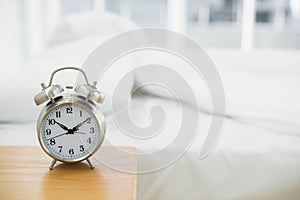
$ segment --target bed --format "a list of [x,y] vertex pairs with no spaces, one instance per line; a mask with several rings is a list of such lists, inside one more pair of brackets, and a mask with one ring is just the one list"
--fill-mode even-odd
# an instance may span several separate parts
[[[138,175],[138,199],[252,199],[300,199],[300,124],[298,120],[300,116],[300,93],[298,88],[300,84],[300,50],[284,50],[264,49],[245,52],[235,49],[207,49],[208,54],[215,63],[223,81],[226,97],[226,113],[222,136],[214,149],[209,156],[204,159],[199,159],[199,154],[205,133],[208,129],[211,118],[210,107],[204,99],[199,109],[187,102],[182,105],[198,113],[200,118],[200,126],[198,135],[184,154],[171,165],[163,169]],[[0,79],[1,84],[0,145],[38,145],[35,128],[35,121],[41,108],[36,107],[33,102],[33,97],[40,89],[40,81],[48,81],[50,72],[62,65],[76,65],[81,66],[85,59],[95,47],[113,34],[126,30],[128,22],[122,22],[122,26],[111,30],[101,31],[87,37],[84,33],[72,41],[66,41],[62,38],[53,41],[53,45],[46,50],[44,54],[36,58],[25,66],[21,66]],[[174,99],[166,97],[153,91],[149,91],[140,95],[136,95],[130,108],[134,122],[144,124],[149,123],[149,111],[153,105],[163,105],[167,114],[168,121],[175,122],[178,114],[178,106]],[[146,143],[119,136],[123,134],[115,124],[111,114],[111,110],[103,105],[103,109],[108,121],[107,136],[103,145],[126,146],[135,146],[141,154],[161,149],[165,142],[172,139],[172,133],[176,131],[176,126],[169,127],[168,122],[162,133],[165,137],[155,141]],[[72,83],[75,74],[61,76],[55,80],[67,85],[65,79]],[[133,77],[126,87],[130,96],[132,86],[140,77]],[[141,166],[161,161],[158,158],[137,163]],[[111,95],[108,84],[105,89],[109,100]],[[119,115],[126,111],[120,109]]]

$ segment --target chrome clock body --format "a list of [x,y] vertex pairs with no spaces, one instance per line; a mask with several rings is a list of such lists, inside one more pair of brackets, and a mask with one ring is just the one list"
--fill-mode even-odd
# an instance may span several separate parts
[[[57,161],[68,163],[80,162],[81,161],[86,160],[93,169],[93,166],[89,159],[99,148],[103,142],[106,130],[106,125],[103,113],[98,109],[98,105],[104,101],[104,94],[96,89],[97,82],[89,83],[86,75],[82,69],[75,67],[64,67],[56,70],[51,74],[49,83],[48,85],[41,83],[42,91],[35,95],[34,100],[37,106],[38,105],[48,102],[40,114],[37,123],[37,131],[39,143],[42,148],[53,160],[49,168],[52,169]],[[67,92],[64,92],[64,87],[57,84],[52,84],[53,78],[56,73],[63,70],[76,70],[82,73],[86,83],[75,86],[66,86]]]

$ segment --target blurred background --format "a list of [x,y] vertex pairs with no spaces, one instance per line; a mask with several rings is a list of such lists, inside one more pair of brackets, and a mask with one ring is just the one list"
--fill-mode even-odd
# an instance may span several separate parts
[[248,50],[259,48],[271,48],[300,49],[300,0],[182,0],[0,0],[0,24],[2,25],[0,33],[0,51],[1,57],[0,62],[1,66],[13,67],[25,64],[29,62],[35,57],[41,55],[48,47],[52,45],[51,40],[62,18],[71,15],[93,11],[108,11],[120,16],[125,19],[130,20],[140,27],[155,27],[168,28],[186,34],[206,48],[230,48]]
[[[88,76],[90,80],[98,80],[97,88],[107,96],[101,108],[107,118],[107,130],[106,141],[113,141],[115,146],[133,146],[143,153],[158,152],[172,142],[181,120],[180,111],[176,98],[170,98],[169,93],[161,92],[155,86],[136,98],[132,102],[134,120],[142,125],[150,124],[153,105],[161,105],[166,110],[168,121],[153,139],[133,140],[122,132],[112,116],[111,102],[116,85],[128,71],[143,65],[156,63],[172,68],[186,79],[197,96],[198,102],[196,106],[187,95],[182,100],[187,108],[198,112],[200,117],[198,137],[180,160],[167,170],[138,177],[138,199],[300,199],[300,139],[299,135],[300,125],[300,0],[0,0],[0,84],[0,145],[38,145],[35,128],[37,117],[42,107],[34,104],[33,97],[41,90],[40,82],[48,83],[50,73],[59,67],[69,65],[81,66],[94,49],[109,38],[118,33],[142,27],[157,27],[170,29],[185,34],[204,47],[207,53],[214,63],[223,82],[226,99],[226,122],[223,129],[222,138],[206,162],[199,162],[199,152],[211,123],[211,117],[221,115],[212,111],[211,96],[203,78],[199,79],[198,73],[190,66],[166,54],[150,54],[156,51],[144,51],[145,55],[126,56],[115,63],[100,81],[96,70],[91,70]],[[158,72],[144,76],[137,73],[129,77],[126,84],[122,84],[122,98],[117,98],[118,107],[114,105],[114,110],[122,114],[132,95],[135,87],[152,76],[163,75]],[[64,85],[75,83],[77,72],[56,74],[54,83]],[[156,164],[172,155],[168,153],[159,158],[149,159],[144,165]],[[202,59],[207,59],[192,48],[189,53],[195,53]],[[107,53],[97,56],[101,60],[107,60]],[[131,37],[127,42],[132,45],[135,38]],[[177,153],[177,147],[169,153]],[[90,69],[99,69],[94,66]]]

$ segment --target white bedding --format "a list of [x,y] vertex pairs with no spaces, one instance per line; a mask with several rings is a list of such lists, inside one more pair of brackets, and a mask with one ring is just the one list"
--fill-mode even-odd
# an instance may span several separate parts
[[[200,124],[198,136],[187,152],[176,162],[168,168],[155,172],[138,176],[138,199],[146,200],[155,199],[233,199],[300,199],[300,124],[298,120],[300,116],[300,94],[299,90],[300,80],[300,51],[272,50],[259,50],[245,53],[235,50],[208,49],[208,53],[213,59],[217,66],[224,84],[226,97],[227,111],[226,122],[223,129],[223,135],[213,152],[205,160],[199,160],[200,149],[211,119],[211,115],[199,110]],[[0,145],[38,145],[35,129],[35,124],[40,108],[35,107],[33,103],[33,96],[40,90],[39,83],[43,81],[48,81],[49,73],[61,65],[71,64],[80,65],[93,48],[108,35],[90,37],[86,39],[53,47],[33,63],[12,75],[0,80],[1,84],[6,86],[0,88],[1,99],[0,130]],[[103,145],[109,145],[109,140],[113,145],[136,146],[140,154],[157,150],[172,140],[177,126],[171,123],[178,120],[178,106],[173,101],[162,98],[146,96],[136,98],[130,110],[135,121],[139,124],[146,125],[150,123],[149,110],[154,104],[163,104],[166,111],[168,121],[160,137],[144,142],[130,139],[124,136],[112,121],[109,108],[105,110],[105,114],[108,118],[107,136]],[[211,108],[204,97],[200,108],[207,111]],[[18,81],[14,84],[8,84],[11,79]],[[147,160],[148,163],[159,162],[156,160]],[[190,109],[194,109],[193,105],[185,104]],[[128,83],[128,94],[132,85]],[[145,164],[139,162],[139,167]]]

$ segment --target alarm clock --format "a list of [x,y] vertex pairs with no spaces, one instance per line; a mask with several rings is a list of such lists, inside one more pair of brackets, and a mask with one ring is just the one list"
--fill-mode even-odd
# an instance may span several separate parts
[[[87,161],[91,168],[94,168],[89,158],[99,149],[104,139],[106,128],[105,119],[103,113],[99,110],[98,105],[104,101],[104,94],[98,91],[96,87],[97,82],[90,84],[85,73],[82,69],[75,67],[64,67],[54,71],[51,75],[49,83],[46,87],[45,83],[41,83],[42,89],[34,98],[36,105],[46,104],[39,115],[37,123],[37,130],[38,140],[43,150],[53,159],[50,165],[49,169],[52,170],[56,162],[73,163],[85,160]],[[66,90],[60,85],[56,84],[52,84],[53,78],[56,73],[63,70],[76,70],[82,73],[86,83],[75,87],[71,86],[66,86]]]

